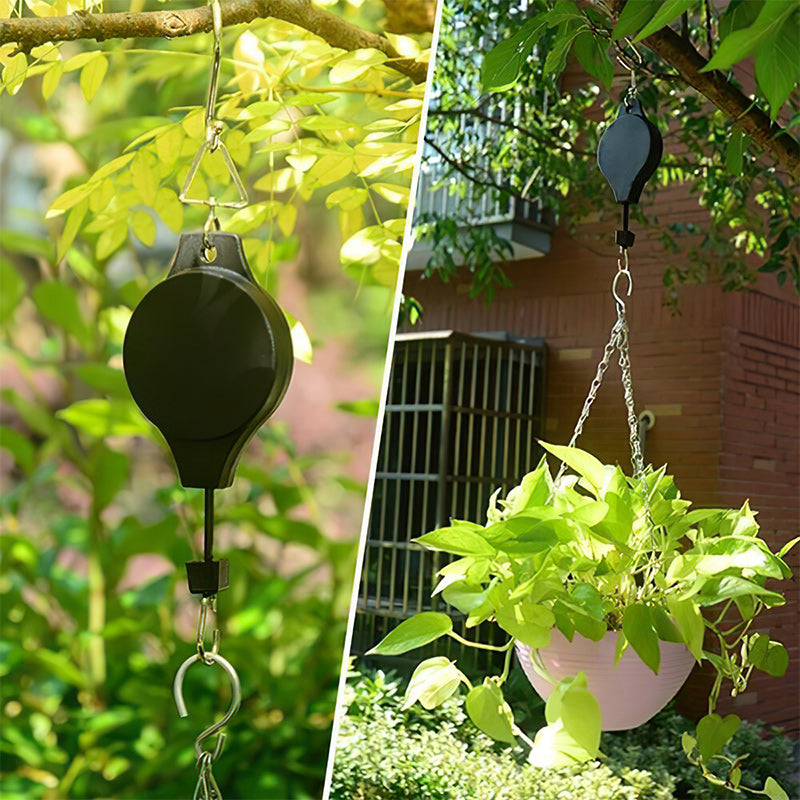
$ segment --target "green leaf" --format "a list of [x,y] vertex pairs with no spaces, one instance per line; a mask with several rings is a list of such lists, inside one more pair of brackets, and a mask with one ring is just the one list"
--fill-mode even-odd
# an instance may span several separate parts
[[142,149],[137,152],[130,166],[131,180],[143,203],[153,206],[157,198],[158,184],[158,179],[155,172],[155,158],[146,150]]
[[48,67],[47,72],[44,73],[42,83],[42,93],[43,99],[48,100],[54,93],[60,81],[63,71],[63,64],[59,61],[55,61]]
[[599,500],[589,502],[574,509],[567,514],[568,517],[582,524],[591,528],[597,525],[604,520],[609,511],[609,506],[604,502]]
[[61,261],[69,250],[73,243],[79,231],[87,212],[89,205],[88,199],[84,199],[72,208],[67,216],[66,222],[63,230],[58,239],[57,253],[56,256],[57,261]]
[[332,84],[348,83],[354,81],[372,67],[385,62],[387,58],[386,54],[379,50],[371,48],[352,51],[338,58],[330,69],[329,79]]
[[599,495],[605,483],[606,473],[604,465],[591,454],[578,448],[550,444],[540,441],[539,445],[562,461],[573,470],[588,481]]
[[66,408],[56,412],[56,416],[79,429],[91,435],[103,437],[108,436],[122,436],[151,435],[151,428],[130,400],[87,399],[76,402]]
[[28,65],[25,53],[18,53],[7,60],[2,72],[2,81],[4,86],[9,93],[13,95],[17,93],[21,87],[27,74]]
[[296,124],[302,129],[310,131],[320,131],[329,132],[345,130],[355,126],[355,123],[330,115],[311,115],[299,119]]
[[697,744],[697,740],[687,732],[682,732],[681,742],[682,748],[686,756],[690,756],[692,752]]
[[585,30],[585,26],[576,28],[574,24],[569,23],[565,23],[560,31],[559,35],[554,41],[546,56],[543,70],[545,74],[560,74],[565,68],[568,54],[576,38],[582,30]]
[[156,228],[155,223],[151,215],[145,211],[138,211],[133,214],[131,225],[135,234],[143,244],[149,247],[155,242],[156,234]]
[[731,32],[721,43],[717,51],[710,60],[700,71],[704,72],[716,69],[723,70],[727,69],[737,62],[747,57],[753,50],[769,46],[770,42],[777,34],[787,17],[796,11],[796,4],[782,0],[766,0],[758,16],[751,26]]
[[483,685],[473,687],[467,695],[465,702],[466,711],[473,723],[484,733],[496,741],[506,742],[512,744],[517,743],[513,731],[513,715],[511,709],[505,701],[500,687],[490,679],[486,678]]
[[562,679],[556,686],[547,702],[545,712],[548,724],[560,719],[566,732],[572,737],[577,744],[594,758],[599,751],[601,733],[602,715],[598,702],[588,689],[585,673],[579,672],[576,677]]
[[718,33],[720,41],[726,38],[732,31],[748,27],[756,20],[764,5],[764,0],[731,0],[718,22]]
[[35,304],[42,315],[72,335],[85,347],[89,344],[91,337],[90,331],[84,320],[79,306],[77,293],[73,288],[65,284],[54,281],[44,281],[35,286],[32,293]]
[[782,788],[775,779],[770,776],[766,779],[763,790],[769,799],[770,800],[789,800],[787,793]]
[[637,35],[634,40],[636,42],[640,41],[675,20],[697,3],[697,0],[666,0],[660,4],[657,12]]
[[85,688],[88,684],[88,678],[70,659],[66,652],[55,652],[42,647],[38,647],[31,651],[32,657],[46,668],[52,676],[66,684],[81,688]]
[[409,708],[418,701],[428,710],[436,707],[454,694],[464,677],[454,664],[445,657],[441,656],[428,659],[419,664],[412,675],[406,692],[402,710]]
[[545,716],[549,724],[538,731],[529,758],[529,763],[536,767],[547,768],[560,768],[584,762],[596,757],[598,753],[601,730],[601,713],[598,703],[588,690],[585,674],[580,671],[576,677],[562,679],[555,687],[545,707]]
[[697,724],[696,733],[697,745],[701,756],[706,763],[723,748],[730,740],[738,729],[741,723],[740,718],[733,714],[727,715],[724,719],[715,712],[702,718]]
[[612,39],[617,40],[622,39],[640,30],[652,17],[661,4],[661,0],[638,0],[626,3],[612,32]]
[[679,643],[684,643],[683,637],[673,622],[662,607],[658,606],[651,606],[649,609],[654,628],[660,640],[668,642]]
[[127,385],[123,372],[106,364],[96,363],[84,363],[74,367],[74,371],[83,382],[102,393],[118,397],[125,398],[129,397]]
[[743,161],[744,135],[742,129],[738,126],[734,126],[733,130],[726,146],[726,158],[725,162],[726,170],[729,174],[740,175],[742,171]]
[[174,191],[166,187],[162,187],[157,192],[153,208],[168,228],[174,233],[180,233],[183,223],[183,207]]
[[634,604],[625,609],[622,629],[628,641],[642,660],[656,675],[660,668],[660,649],[657,636],[653,627],[653,623],[649,608],[643,604]]
[[782,643],[774,641],[769,641],[766,653],[760,661],[760,663],[756,664],[757,668],[774,677],[780,677],[785,674],[789,663],[789,658],[787,650]]
[[453,526],[433,531],[413,540],[430,549],[439,550],[461,556],[494,556],[496,552],[495,548],[487,542],[485,538],[479,534],[460,526]]
[[451,581],[440,590],[444,601],[466,615],[471,613],[487,602],[488,593],[480,586],[475,586],[462,580],[458,580],[456,576],[452,576],[457,579]]
[[339,207],[344,211],[349,211],[359,207],[368,200],[369,194],[367,189],[352,187],[347,186],[339,189],[331,193],[326,199],[326,205],[329,209],[335,206]]
[[755,56],[755,72],[759,87],[770,105],[770,118],[775,121],[782,107],[800,80],[800,9],[785,19],[772,40],[760,46]]
[[303,324],[283,309],[282,309],[289,325],[294,358],[305,363],[311,364],[313,361],[313,347],[309,336]]
[[679,600],[673,595],[668,595],[667,600],[669,610],[682,637],[687,647],[699,663],[702,657],[703,644],[705,629],[705,623],[698,607],[690,600]]
[[12,316],[17,306],[25,295],[26,289],[25,283],[10,260],[0,255],[0,325],[4,325],[11,321]]
[[15,461],[26,473],[30,473],[33,469],[35,457],[35,450],[33,444],[21,433],[11,428],[4,426],[0,426],[0,448],[6,449],[13,456]]
[[33,235],[20,231],[3,228],[0,232],[0,244],[5,252],[13,252],[40,258],[48,262],[53,262],[55,257],[54,249],[49,239]]
[[83,68],[80,77],[80,85],[87,102],[92,101],[104,78],[108,67],[108,63],[105,55],[100,52],[95,52]]
[[95,253],[98,260],[103,261],[109,257],[126,241],[128,234],[127,218],[123,218],[114,224],[106,228],[99,236],[96,244]]
[[92,460],[93,473],[92,478],[94,489],[94,501],[96,509],[100,511],[108,506],[114,499],[119,491],[127,482],[130,463],[130,459],[124,454],[115,451],[103,446]]
[[573,47],[573,51],[579,62],[586,72],[598,78],[606,88],[610,90],[613,79],[614,67],[608,55],[607,50],[608,43],[595,37],[590,31],[583,31],[576,37]]
[[511,37],[497,44],[485,55],[481,65],[480,75],[483,91],[504,91],[514,85],[518,79],[525,62],[532,51],[535,44],[547,27],[544,14],[530,19]]
[[594,757],[577,743],[574,739],[563,727],[562,721],[558,720],[539,729],[528,757],[528,763],[535,767],[546,769],[560,769],[589,761]]
[[498,604],[495,610],[495,616],[497,624],[513,637],[533,648],[539,648],[547,646],[550,642],[551,630],[555,623],[555,618],[552,612],[544,606],[533,603],[530,599],[526,598],[520,601],[513,603]]
[[604,616],[602,605],[602,597],[597,589],[590,584],[583,583],[574,585],[570,593],[571,599],[579,605],[583,612],[588,616],[598,620],[603,620]]
[[427,644],[450,632],[453,628],[452,621],[448,615],[438,612],[422,612],[402,622],[394,629],[377,645],[368,651],[367,655],[377,654],[386,655],[398,655]]

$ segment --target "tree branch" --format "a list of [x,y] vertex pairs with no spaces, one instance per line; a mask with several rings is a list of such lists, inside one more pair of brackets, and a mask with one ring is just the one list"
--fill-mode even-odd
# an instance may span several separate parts
[[479,108],[466,108],[438,109],[430,108],[427,116],[468,116],[514,130],[535,141],[544,143],[549,147],[562,150],[581,157],[594,156],[594,153],[570,147],[558,143],[553,139],[549,137],[542,131],[533,131],[510,121],[495,117],[484,112]]
[[[28,52],[33,48],[44,43],[85,39],[105,40],[117,38],[174,38],[213,30],[212,10],[208,5],[188,10],[98,14],[78,13],[65,17],[17,18],[0,20],[0,45],[11,42],[16,43],[20,52]],[[375,48],[385,53],[392,61],[391,66],[417,83],[423,83],[427,76],[427,65],[401,56],[385,37],[364,30],[315,5],[309,0],[224,0],[221,4],[223,26],[245,23],[262,18],[271,17],[292,23],[320,37],[333,46],[350,51],[362,48]]]
[[486,170],[482,170],[486,178],[481,178],[470,172],[463,163],[455,159],[443,150],[437,142],[426,136],[424,140],[426,144],[436,151],[445,162],[471,182],[485,187],[498,190],[520,200],[526,200],[528,199],[511,186],[498,183],[492,179],[491,173]]
[[[669,27],[664,27],[643,40],[643,44],[676,69],[688,83],[720,109],[760,146],[774,158],[776,162],[787,170],[796,181],[800,177],[800,144],[778,124],[771,122],[768,116],[718,71],[699,72],[708,62],[702,57],[688,40],[682,38]],[[613,14],[618,18],[627,0],[611,0],[608,4]]]

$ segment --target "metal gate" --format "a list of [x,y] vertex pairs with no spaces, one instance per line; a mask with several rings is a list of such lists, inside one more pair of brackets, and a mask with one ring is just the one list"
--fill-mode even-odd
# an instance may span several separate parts
[[[401,621],[422,610],[454,611],[457,633],[494,645],[495,627],[489,624],[465,632],[461,615],[430,594],[439,569],[452,558],[445,554],[429,552],[409,540],[448,523],[450,518],[484,521],[489,498],[499,486],[508,491],[539,459],[535,438],[542,433],[543,419],[545,349],[541,340],[519,340],[502,333],[468,335],[449,331],[397,335],[378,460],[353,641],[353,653],[363,653]],[[424,654],[461,655],[464,648],[448,637],[427,648]],[[467,653],[475,662],[474,649]]]

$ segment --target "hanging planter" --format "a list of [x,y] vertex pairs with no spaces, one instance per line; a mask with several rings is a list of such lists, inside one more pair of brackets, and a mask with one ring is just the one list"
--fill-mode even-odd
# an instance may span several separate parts
[[530,683],[542,699],[547,700],[560,680],[576,675],[581,671],[585,672],[588,689],[598,702],[602,716],[602,731],[628,730],[643,724],[656,715],[676,694],[687,678],[696,662],[694,657],[684,643],[660,642],[661,664],[659,672],[655,674],[632,649],[627,649],[617,663],[615,653],[619,643],[619,632],[609,631],[598,643],[576,634],[571,642],[557,629],[551,632],[551,644],[536,650],[518,641],[515,648],[519,662]]
[[[675,694],[696,662],[709,661],[716,674],[707,716],[698,724],[696,737],[683,737],[683,749],[711,780],[717,780],[706,768],[739,727],[738,717],[713,714],[724,678],[731,681],[733,695],[743,692],[753,668],[777,677],[785,672],[789,658],[782,644],[752,630],[762,610],[784,604],[782,593],[766,587],[767,580],[791,577],[784,556],[796,539],[774,554],[758,535],[759,527],[747,502],[739,509],[690,509],[665,469],[646,468],[635,479],[580,449],[540,443],[575,472],[553,477],[545,460],[503,499],[493,496],[484,525],[456,520],[415,540],[424,547],[459,557],[440,570],[440,580],[433,593],[466,616],[467,629],[492,620],[509,639],[505,646],[490,646],[465,640],[454,631],[452,617],[440,612],[423,612],[395,627],[371,652],[390,655],[404,653],[446,635],[471,646],[505,653],[503,672],[475,684],[444,656],[428,659],[417,666],[405,699],[431,709],[452,695],[462,683],[467,686],[466,711],[478,728],[499,741],[524,741],[530,748],[530,763],[543,767],[566,766],[598,756],[601,730],[630,729],[648,720]],[[516,724],[502,693],[515,649],[534,688],[546,699],[546,725],[531,740]]]

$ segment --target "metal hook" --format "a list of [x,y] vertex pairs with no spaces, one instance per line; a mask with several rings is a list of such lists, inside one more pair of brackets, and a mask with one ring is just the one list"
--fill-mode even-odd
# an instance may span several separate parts
[[195,741],[195,749],[198,765],[204,759],[212,763],[219,757],[225,740],[225,734],[220,734],[214,749],[208,756],[201,746],[202,742],[222,729],[229,721],[239,708],[241,703],[241,684],[237,673],[233,666],[223,657],[212,650],[203,657],[196,653],[185,660],[179,668],[175,676],[173,687],[173,693],[178,712],[181,717],[189,716],[183,695],[183,683],[186,671],[194,662],[201,661],[208,664],[217,663],[227,672],[231,683],[231,702],[227,711],[221,719],[211,725],[199,734]]
[[[201,597],[201,611],[199,619],[196,640],[197,650],[197,654],[207,665],[213,663],[208,657],[209,653],[216,655],[219,651],[219,643],[220,637],[219,630],[215,627],[212,637],[212,646],[211,651],[206,651],[204,646],[205,632],[209,608],[216,613],[216,595],[210,595]],[[214,260],[211,257],[207,260]]]
[[619,307],[623,310],[625,309],[625,304],[623,299],[619,295],[617,289],[617,284],[621,276],[625,276],[628,282],[628,286],[626,296],[630,296],[632,291],[632,278],[631,274],[627,268],[621,268],[615,275],[612,285],[612,293]]
[[[178,198],[184,204],[209,206],[212,212],[217,207],[242,209],[249,204],[248,194],[233,160],[221,139],[222,123],[216,119],[214,113],[217,99],[221,60],[222,16],[219,0],[210,0],[212,8],[214,41],[213,53],[205,111],[205,139],[194,157]],[[229,202],[218,202],[214,197],[204,200],[189,198],[188,193],[199,169],[206,152],[214,152],[218,150],[221,154],[225,165],[238,193],[238,200]]]
[[211,0],[213,23],[214,45],[213,56],[206,105],[205,113],[206,136],[207,140],[211,145],[218,137],[219,131],[213,131],[214,112],[217,98],[221,59],[222,16],[219,0]]

